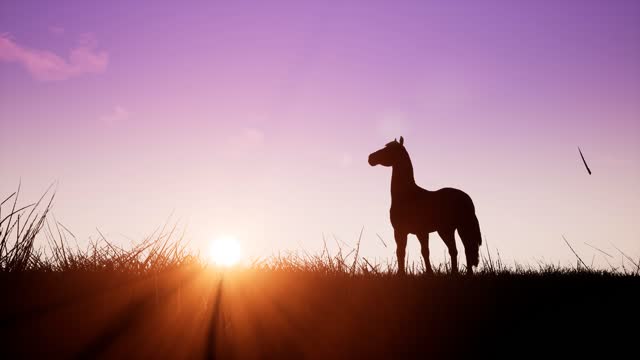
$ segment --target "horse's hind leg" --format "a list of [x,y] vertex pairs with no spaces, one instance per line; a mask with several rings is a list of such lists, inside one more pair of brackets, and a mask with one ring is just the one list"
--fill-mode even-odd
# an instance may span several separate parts
[[466,254],[466,262],[467,266],[466,275],[473,275],[473,266],[469,264],[471,264],[472,263],[470,259],[470,255],[468,254]]
[[455,237],[455,229],[450,230],[439,230],[438,233],[446,245],[448,249],[451,260],[451,270],[452,274],[458,274],[457,256],[458,254],[456,246]]
[[417,234],[417,236],[421,245],[421,252],[424,260],[425,266],[425,272],[428,274],[432,274],[433,272],[430,262],[429,249],[429,233],[425,233],[421,234]]

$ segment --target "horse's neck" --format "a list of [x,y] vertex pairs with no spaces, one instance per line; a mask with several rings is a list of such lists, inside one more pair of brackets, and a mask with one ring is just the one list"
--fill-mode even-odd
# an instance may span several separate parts
[[391,192],[392,198],[400,198],[409,192],[417,188],[414,178],[413,169],[410,158],[407,155],[406,161],[403,162],[394,166],[393,167],[391,185]]

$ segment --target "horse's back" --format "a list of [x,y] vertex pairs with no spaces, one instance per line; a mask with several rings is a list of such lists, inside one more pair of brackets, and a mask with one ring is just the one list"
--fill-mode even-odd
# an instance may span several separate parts
[[475,208],[471,197],[465,192],[459,189],[447,187],[448,188],[443,188],[436,191],[432,192],[433,196],[432,197],[435,201],[435,205],[439,210],[453,219],[475,213]]
[[473,205],[471,197],[465,192],[456,188],[447,187],[439,189],[433,192],[439,200],[443,201],[452,202],[461,205],[466,205],[468,204]]

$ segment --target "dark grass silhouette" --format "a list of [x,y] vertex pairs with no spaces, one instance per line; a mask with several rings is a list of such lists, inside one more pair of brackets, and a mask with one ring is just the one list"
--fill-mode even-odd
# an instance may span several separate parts
[[[612,356],[615,351],[634,351],[640,312],[637,301],[640,290],[640,266],[629,257],[634,266],[602,271],[591,269],[580,260],[574,269],[541,264],[539,268],[506,267],[498,257],[482,256],[475,277],[452,277],[450,264],[435,268],[432,276],[423,276],[421,269],[409,266],[405,277],[394,276],[395,266],[372,263],[356,254],[346,256],[340,248],[337,254],[305,255],[290,254],[256,262],[247,268],[224,270],[212,268],[186,252],[175,227],[164,227],[131,249],[120,249],[103,237],[84,250],[68,245],[66,230],[57,222],[40,221],[49,211],[49,205],[45,210],[32,212],[31,220],[18,226],[27,216],[8,218],[10,212],[0,210],[0,238],[8,238],[0,254],[0,354],[2,358],[44,358],[295,359],[363,358],[368,359],[423,358],[482,358],[499,354],[553,356],[564,350],[575,356],[601,350]],[[32,238],[41,230],[49,240],[49,247],[38,252]]]
[[448,358],[502,352],[509,346],[520,346],[532,354],[538,351],[556,354],[554,347],[574,348],[577,339],[591,349],[633,349],[634,328],[640,319],[637,303],[640,282],[637,276],[578,272],[478,274],[472,277],[452,277],[445,273],[427,277],[416,274],[399,277],[388,274],[338,273],[261,268],[223,272],[200,269],[193,271],[178,269],[153,275],[125,275],[114,272],[41,272],[0,274],[3,295],[0,299],[0,341],[4,358],[70,357],[91,358],[195,358],[199,359],[268,358],[294,359],[435,357]]
[[467,273],[472,274],[474,266],[479,265],[479,248],[482,242],[479,224],[475,212],[475,207],[470,197],[462,191],[454,188],[445,188],[435,191],[430,191],[422,188],[415,183],[413,169],[410,157],[404,145],[404,140],[401,136],[399,142],[395,140],[389,143],[383,148],[371,154],[368,161],[371,166],[381,165],[392,167],[391,192],[392,202],[390,212],[390,217],[394,230],[399,273],[404,273],[405,253],[408,234],[415,234],[419,239],[427,273],[432,273],[429,257],[429,233],[437,232],[446,245],[451,259],[451,267],[453,274],[458,272],[455,232],[457,230],[465,249]]

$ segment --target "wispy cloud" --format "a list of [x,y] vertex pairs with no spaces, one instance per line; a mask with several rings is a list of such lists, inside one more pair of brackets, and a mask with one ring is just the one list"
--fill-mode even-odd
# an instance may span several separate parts
[[55,35],[60,35],[64,34],[65,30],[63,27],[57,26],[50,26],[48,31]]
[[107,124],[112,124],[124,121],[128,119],[130,115],[130,111],[119,105],[114,108],[114,109],[111,113],[104,115],[100,118],[101,121]]
[[353,162],[353,159],[350,153],[343,153],[340,159],[340,165],[342,168],[346,168],[350,167]]
[[264,140],[264,133],[256,128],[245,128],[238,134],[233,135],[229,139],[230,145],[236,148],[247,149],[253,149],[259,147],[263,144]]
[[88,73],[100,73],[105,71],[109,60],[107,51],[97,51],[97,42],[92,34],[85,34],[81,36],[76,47],[70,51],[68,60],[50,51],[30,48],[19,44],[7,34],[0,34],[0,61],[9,62],[16,62],[20,64],[31,74],[34,79],[41,81],[56,81],[66,79]]
[[406,117],[404,113],[398,112],[388,112],[379,118],[376,124],[376,131],[382,138],[387,139],[391,139],[398,138],[406,133],[408,129],[408,122]]

